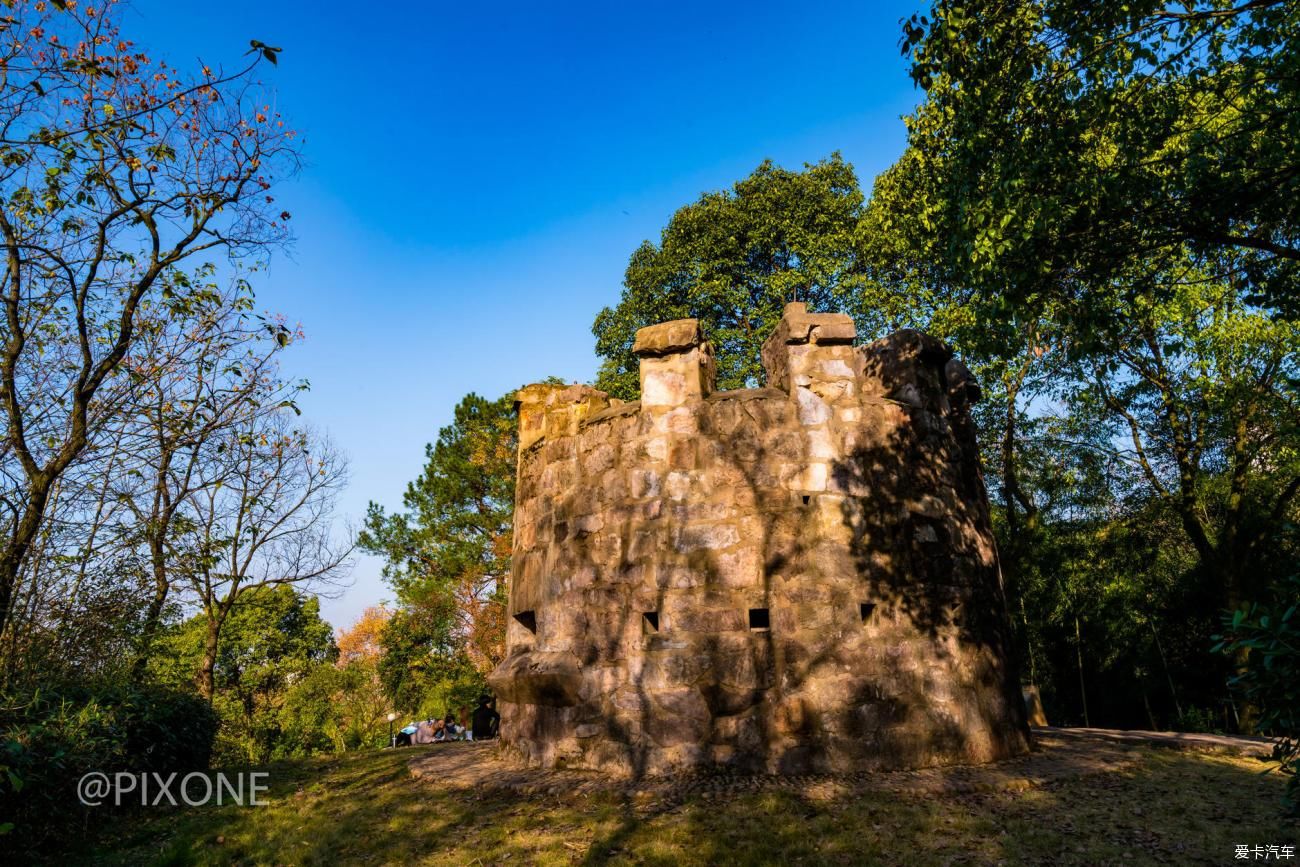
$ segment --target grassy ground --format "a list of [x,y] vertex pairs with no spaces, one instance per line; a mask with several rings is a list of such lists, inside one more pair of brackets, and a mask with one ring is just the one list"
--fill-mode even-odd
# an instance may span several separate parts
[[615,793],[583,795],[476,795],[408,775],[409,749],[272,765],[270,805],[161,811],[121,822],[95,840],[93,853],[66,852],[59,860],[108,864],[685,864],[987,864],[1234,863],[1234,844],[1298,844],[1300,832],[1279,810],[1283,780],[1276,774],[1261,775],[1259,761],[1144,749],[1137,764],[1125,769],[1022,791],[956,795],[806,796],[792,790],[691,798],[672,806],[639,804]]

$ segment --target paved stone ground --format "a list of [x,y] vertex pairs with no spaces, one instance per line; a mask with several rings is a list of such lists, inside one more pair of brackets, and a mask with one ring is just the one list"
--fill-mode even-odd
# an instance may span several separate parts
[[611,792],[641,803],[662,805],[691,797],[726,797],[741,793],[768,791],[793,791],[814,800],[841,797],[849,793],[918,794],[956,794],[1024,790],[1082,776],[1123,771],[1140,760],[1137,748],[1152,745],[1243,755],[1267,755],[1271,748],[1268,740],[1149,732],[1043,728],[1035,730],[1035,750],[1025,756],[995,764],[853,774],[786,776],[711,774],[687,774],[630,781],[577,770],[547,771],[518,764],[500,755],[492,742],[437,744],[419,750],[408,763],[413,775],[429,784],[484,794],[498,792],[571,798]]

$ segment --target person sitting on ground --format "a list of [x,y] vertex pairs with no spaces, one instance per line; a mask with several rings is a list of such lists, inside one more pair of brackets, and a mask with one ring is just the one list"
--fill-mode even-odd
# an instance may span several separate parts
[[478,706],[472,714],[470,740],[485,740],[495,737],[499,723],[499,715],[492,705],[494,700],[489,696],[485,694],[479,697]]
[[431,724],[427,720],[416,723],[416,730],[412,737],[412,744],[425,745],[433,742],[433,733]]
[[444,720],[444,727],[448,734],[448,740],[458,740],[463,730],[458,726],[452,713],[448,712]]

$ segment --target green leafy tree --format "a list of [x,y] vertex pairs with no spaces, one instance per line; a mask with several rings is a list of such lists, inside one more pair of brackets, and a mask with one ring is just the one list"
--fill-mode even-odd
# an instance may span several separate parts
[[378,677],[384,693],[394,707],[422,718],[439,717],[462,708],[473,707],[475,698],[487,689],[486,672],[475,664],[462,640],[451,629],[456,619],[444,598],[443,605],[417,602],[399,610],[386,625],[381,640],[384,651],[378,662]]
[[350,628],[340,630],[336,638],[338,657],[335,666],[319,666],[291,688],[281,714],[282,735],[279,748],[285,755],[307,755],[317,752],[341,752],[368,746],[380,746],[386,743],[387,714],[392,706],[382,688],[379,672],[383,651],[381,637],[392,612],[383,605],[366,608]]
[[807,301],[812,309],[855,313],[862,309],[859,292],[865,284],[858,253],[858,223],[864,200],[853,168],[836,154],[797,173],[765,162],[730,190],[705,193],[699,200],[676,211],[657,245],[646,240],[632,255],[626,271],[621,299],[615,307],[602,309],[595,321],[596,352],[603,360],[595,385],[618,398],[633,399],[639,394],[638,363],[631,351],[638,328],[677,318],[699,317],[718,358],[718,388],[737,388],[761,384],[763,377],[759,351],[788,301]]
[[405,511],[388,513],[372,502],[358,545],[385,558],[384,576],[397,594],[397,610],[380,638],[385,652],[379,663],[382,682],[398,707],[412,709],[422,706],[424,692],[444,689],[439,684],[460,682],[472,672],[476,690],[482,688],[484,676],[504,657],[505,610],[510,562],[516,467],[517,437],[512,394],[492,401],[470,393],[456,406],[452,423],[440,430],[437,442],[426,447],[427,463],[420,477],[409,485],[403,499]]
[[981,319],[1001,319],[1010,309],[1035,308],[1052,298],[1080,322],[1100,322],[1117,308],[1090,303],[1092,291],[1116,283],[1135,295],[1157,292],[1168,284],[1141,279],[1181,266],[1188,256],[1229,266],[1252,298],[1296,310],[1300,231],[1300,90],[1294,71],[1300,59],[1300,8],[1287,0],[1144,2],[1101,5],[1070,0],[941,0],[905,25],[904,50],[912,59],[912,76],[925,91],[925,101],[908,120],[910,150],[905,166],[917,195],[907,197],[928,240],[924,248],[942,282],[967,292]]
[[[223,722],[218,741],[218,754],[227,762],[265,763],[276,753],[282,734],[281,712],[291,686],[308,678],[318,666],[331,666],[338,654],[331,626],[320,618],[319,601],[314,595],[302,595],[289,585],[271,585],[249,589],[230,610],[222,630],[213,672],[213,706]],[[152,660],[154,677],[164,682],[180,686],[191,684],[205,654],[209,619],[201,613],[180,624],[159,640],[160,651]]]
[[1195,268],[1182,275],[1159,302],[1139,295],[1127,303],[1117,298],[1113,350],[1081,360],[1074,371],[1081,388],[1070,395],[1077,413],[1093,414],[1111,424],[1118,451],[1146,488],[1176,515],[1205,572],[1220,590],[1220,605],[1230,609],[1259,596],[1278,575],[1267,570],[1274,549],[1287,533],[1300,491],[1300,324],[1269,316],[1243,300],[1237,288]]
[[342,665],[317,665],[289,688],[278,718],[280,732],[276,749],[276,755],[302,756],[320,753],[340,753],[361,748],[384,746],[387,736],[387,714],[391,705],[380,687],[376,659],[358,659]]
[[[1160,716],[1176,725],[1193,725],[1191,698],[1207,708],[1226,700],[1223,667],[1207,652],[1215,611],[1257,597],[1282,575],[1279,552],[1293,549],[1300,481],[1300,328],[1251,304],[1229,269],[1198,267],[1191,258],[1157,275],[1129,274],[1124,282],[1093,289],[1088,302],[1098,316],[1081,323],[1056,302],[1042,304],[1039,317],[1017,308],[987,326],[961,305],[964,295],[913,264],[919,255],[891,260],[922,291],[931,328],[952,341],[988,388],[989,399],[977,408],[997,511],[1001,562],[1020,625],[1029,674],[1050,660],[1056,695],[1072,692],[1070,718],[1088,721],[1087,681],[1100,693],[1142,701],[1146,725]],[[898,226],[918,212],[886,197],[870,206],[890,209]],[[894,196],[907,187],[896,174],[876,186]],[[1240,707],[1239,724],[1249,727],[1252,708]],[[1133,291],[1160,279],[1159,291]],[[914,217],[908,229],[922,236],[924,229]],[[1095,713],[1093,719],[1116,720],[1111,712]]]
[[[1174,714],[1191,719],[1184,697],[1213,704],[1223,693],[1223,670],[1205,653],[1215,610],[1257,597],[1279,579],[1300,492],[1300,430],[1296,429],[1298,337],[1294,324],[1297,239],[1296,7],[1284,2],[1090,5],[1071,0],[940,2],[905,25],[904,47],[926,99],[908,120],[909,148],[876,182],[862,228],[873,298],[906,295],[914,315],[957,347],[988,389],[990,400],[978,408],[1000,527],[999,543],[1029,649],[1064,694],[1071,662],[1082,706],[1085,683],[1107,678],[1103,695],[1124,693],[1136,672],[1152,683],[1162,673]],[[1203,687],[1217,675],[1217,697]]]

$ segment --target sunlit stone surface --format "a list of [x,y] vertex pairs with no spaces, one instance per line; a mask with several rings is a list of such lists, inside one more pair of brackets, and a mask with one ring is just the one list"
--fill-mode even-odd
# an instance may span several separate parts
[[715,393],[713,354],[695,319],[663,323],[637,333],[643,401],[622,404],[587,386],[532,385],[518,392],[520,455],[506,659],[494,673],[504,746],[535,763],[640,775],[708,765],[781,773],[829,772],[991,760],[1026,751],[1027,737],[969,407],[980,391],[942,342],[908,330],[858,348],[849,316],[810,313],[792,303],[762,352],[769,387]]

